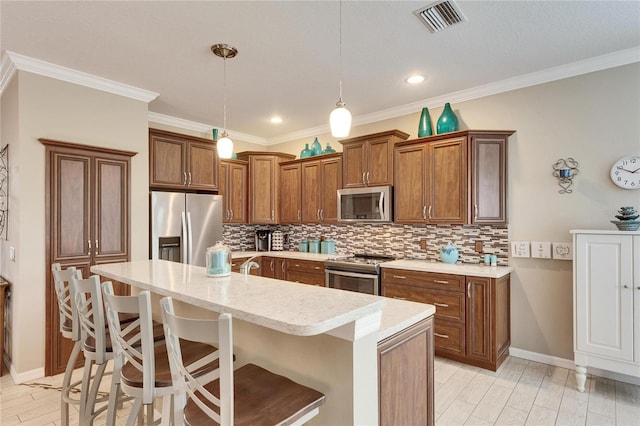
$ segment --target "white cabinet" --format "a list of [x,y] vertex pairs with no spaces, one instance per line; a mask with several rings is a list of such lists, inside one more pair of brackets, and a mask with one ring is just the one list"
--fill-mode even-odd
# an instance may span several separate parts
[[578,390],[583,391],[588,366],[640,378],[640,232],[574,230],[573,234],[574,250],[574,284],[573,288],[574,318],[574,358]]

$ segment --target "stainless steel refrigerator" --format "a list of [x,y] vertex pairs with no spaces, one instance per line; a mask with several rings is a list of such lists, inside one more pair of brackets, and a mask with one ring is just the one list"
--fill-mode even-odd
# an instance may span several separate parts
[[152,191],[150,195],[151,235],[150,249],[151,259],[163,259],[200,266],[205,266],[206,249],[222,239],[222,196],[209,194],[183,193]]

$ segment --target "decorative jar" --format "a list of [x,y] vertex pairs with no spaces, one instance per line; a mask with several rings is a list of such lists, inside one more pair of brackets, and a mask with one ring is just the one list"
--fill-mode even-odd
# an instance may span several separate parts
[[314,156],[323,154],[322,153],[322,148],[319,142],[317,137],[316,137],[313,142],[311,147],[312,155]]
[[224,245],[220,240],[213,247],[209,247],[206,252],[206,267],[207,275],[211,277],[221,277],[230,275],[231,271],[231,251],[228,246]]
[[451,264],[455,264],[459,257],[459,251],[457,247],[451,244],[442,247],[440,251],[440,257],[443,263]]
[[428,108],[424,107],[422,110],[419,123],[418,133],[418,137],[422,137],[431,136],[433,133],[430,114],[429,113]]
[[311,149],[309,149],[309,143],[305,144],[305,148],[301,151],[300,156],[301,159],[310,157],[314,154],[313,153]]
[[326,147],[322,152],[322,154],[329,154],[337,152],[332,148],[328,142]]
[[437,133],[439,134],[457,131],[459,127],[458,126],[458,120],[455,114],[451,108],[450,103],[446,103],[444,109],[437,122]]
[[320,240],[318,239],[314,239],[309,241],[309,252],[312,253],[319,253],[320,251]]

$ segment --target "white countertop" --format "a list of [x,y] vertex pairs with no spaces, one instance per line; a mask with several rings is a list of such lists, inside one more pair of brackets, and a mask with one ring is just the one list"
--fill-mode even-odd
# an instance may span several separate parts
[[231,253],[233,259],[257,256],[265,256],[282,258],[293,259],[317,261],[323,262],[329,259],[334,259],[344,257],[348,257],[348,255],[312,253],[295,251],[236,251]]
[[379,342],[401,331],[414,324],[435,314],[436,309],[433,305],[396,299],[390,298],[386,298],[386,304],[383,309],[380,329],[378,333],[378,342]]
[[292,335],[305,336],[321,334],[382,310],[388,300],[381,297],[254,276],[234,273],[227,277],[213,278],[206,275],[205,268],[179,263],[160,260],[147,260],[142,261],[95,265],[90,268],[93,273],[166,296],[170,296],[187,303],[217,312],[228,313],[237,318]]
[[435,262],[423,260],[398,260],[379,264],[383,268],[387,268],[402,269],[418,271],[440,273],[461,275],[494,278],[500,278],[512,272],[513,267],[497,266],[493,267],[484,265],[466,264],[447,264],[440,262]]

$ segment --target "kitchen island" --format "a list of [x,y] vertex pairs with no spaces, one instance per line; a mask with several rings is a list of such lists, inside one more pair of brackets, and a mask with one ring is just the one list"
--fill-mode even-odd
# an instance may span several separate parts
[[[156,297],[169,296],[184,303],[177,307],[178,314],[215,317],[218,313],[230,313],[234,318],[234,348],[238,366],[253,362],[326,394],[326,403],[310,424],[338,425],[349,424],[378,424],[378,373],[381,342],[386,342],[384,354],[394,354],[392,350],[405,341],[420,342],[414,336],[421,336],[425,344],[416,351],[412,349],[409,353],[425,354],[418,364],[431,374],[431,389],[424,405],[432,405],[433,337],[429,322],[435,311],[434,306],[417,303],[393,301],[380,297],[288,282],[269,278],[232,273],[229,277],[215,278],[206,277],[205,268],[159,260],[150,260],[92,266],[93,273],[155,293]],[[393,356],[384,357],[388,372],[392,372]],[[398,377],[391,377],[392,386]]]

